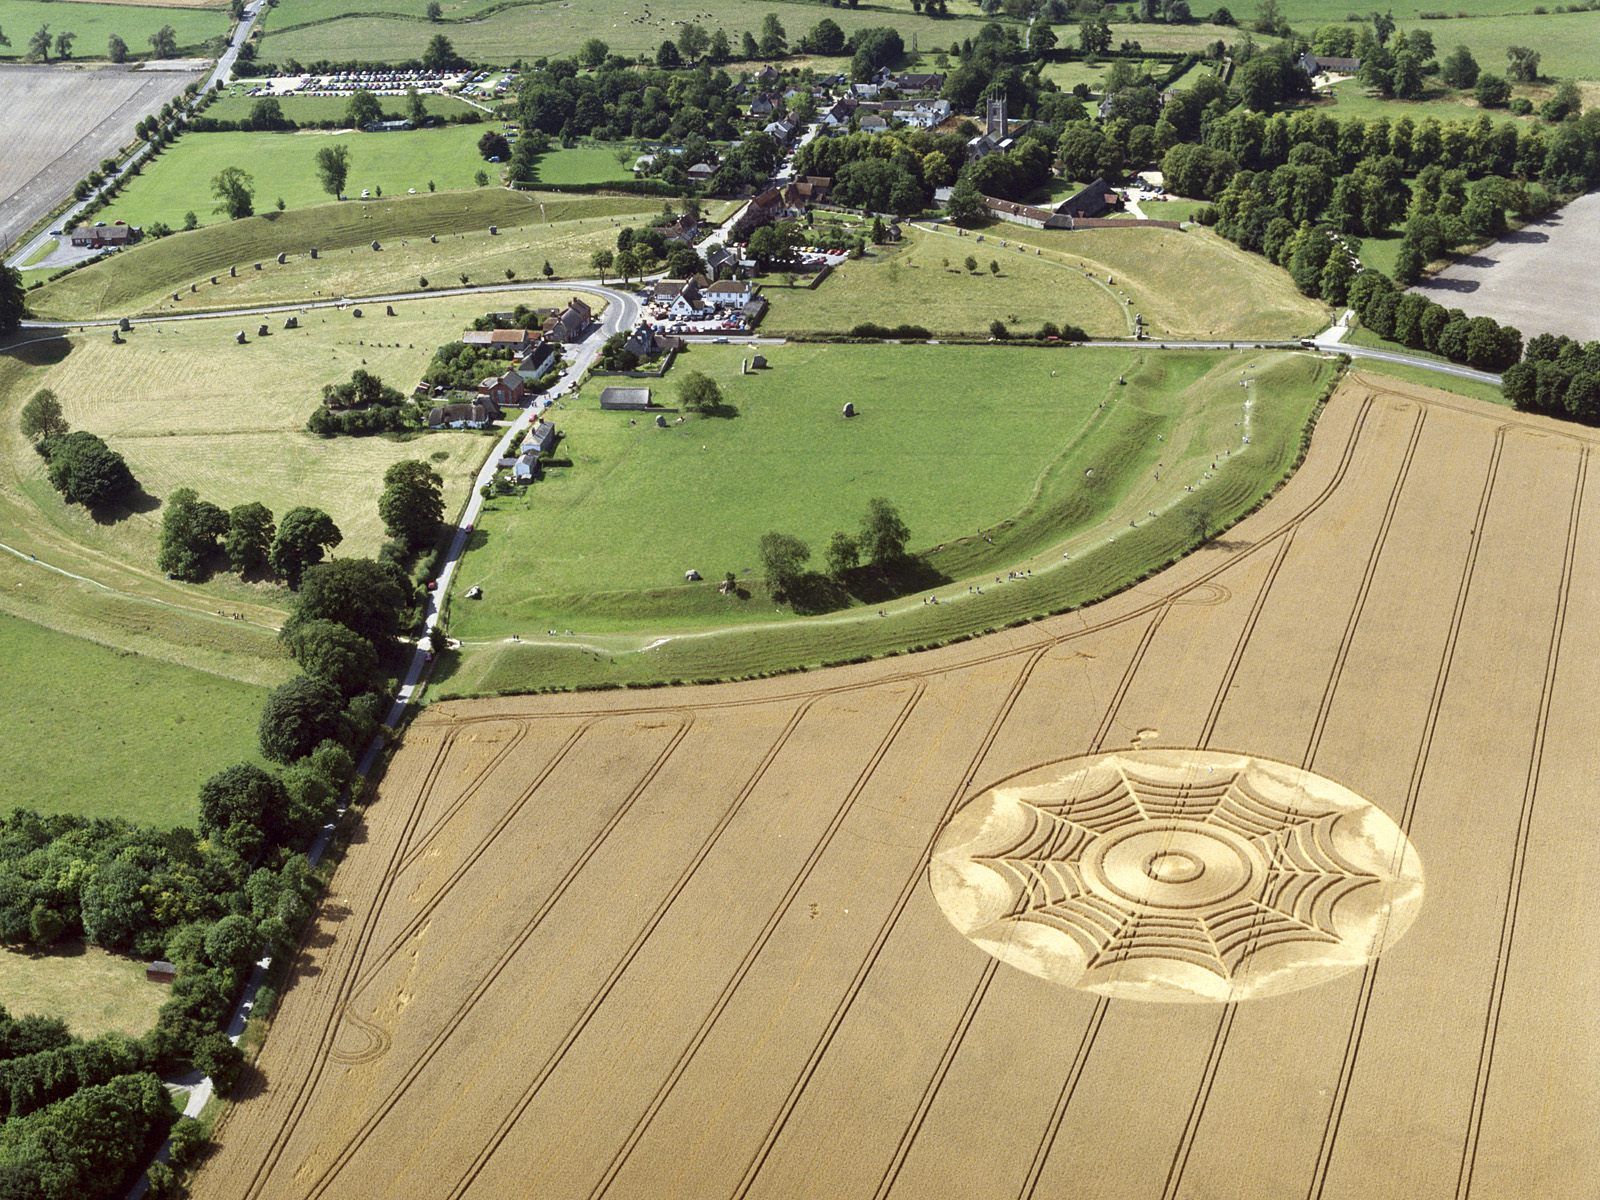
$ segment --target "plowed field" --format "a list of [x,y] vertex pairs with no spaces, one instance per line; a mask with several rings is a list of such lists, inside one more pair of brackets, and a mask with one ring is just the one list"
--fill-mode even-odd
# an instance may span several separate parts
[[1592,1117],[1600,1076],[1590,904],[1599,900],[1593,719],[1600,679],[1600,480],[1587,474],[1595,434],[1355,375],[1327,407],[1305,465],[1274,501],[1207,549],[1099,607],[932,653],[753,684],[439,704],[414,723],[336,880],[260,1060],[253,1097],[230,1111],[198,1197],[737,1197],[1496,1198],[1592,1196],[1600,1164]]

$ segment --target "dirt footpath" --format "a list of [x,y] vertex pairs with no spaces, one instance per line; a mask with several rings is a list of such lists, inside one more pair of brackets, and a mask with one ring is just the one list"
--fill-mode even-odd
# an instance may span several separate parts
[[1563,334],[1584,341],[1600,339],[1600,193],[1592,192],[1457,263],[1414,288],[1446,306],[1460,308],[1470,316],[1489,316],[1520,329],[1527,339],[1542,333]]
[[1600,898],[1593,716],[1600,687],[1600,474],[1588,468],[1597,433],[1355,375],[1327,407],[1305,466],[1270,504],[1210,547],[1109,603],[946,650],[750,684],[437,704],[412,726],[323,908],[243,1103],[231,1108],[193,1194],[205,1200],[450,1197],[1015,1197],[1485,1199],[1588,1196],[1600,1171],[1592,1114],[1600,1073],[1592,1016],[1600,986],[1587,911]]
[[0,147],[0,247],[19,238],[34,222],[69,195],[76,182],[132,139],[136,124],[201,76],[201,72],[145,71],[122,67],[41,66],[0,64]]

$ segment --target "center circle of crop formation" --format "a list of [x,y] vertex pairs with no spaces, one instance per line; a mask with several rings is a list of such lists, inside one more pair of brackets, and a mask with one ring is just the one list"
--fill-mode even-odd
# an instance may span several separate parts
[[1035,768],[981,794],[956,813],[939,836],[929,873],[934,895],[955,929],[999,960],[1047,980],[1119,998],[1171,1002],[1232,1002],[1309,987],[1363,965],[1400,938],[1418,914],[1424,890],[1420,856],[1388,814],[1339,783],[1300,768],[1245,754],[1191,750],[1131,750],[1071,759]]

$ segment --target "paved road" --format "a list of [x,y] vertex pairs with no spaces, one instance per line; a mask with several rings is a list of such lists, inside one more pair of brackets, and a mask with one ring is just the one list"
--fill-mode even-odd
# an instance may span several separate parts
[[[266,6],[266,0],[256,0],[246,8],[244,18],[238,23],[224,51],[200,92],[195,102],[217,83],[227,81],[240,49],[249,35],[257,19]],[[145,142],[136,150],[116,173],[96,192],[69,207],[57,220],[50,222],[50,227],[68,229],[83,211],[113,181],[121,178],[152,153],[149,144]],[[51,239],[50,230],[46,228],[15,251],[7,261],[9,265],[20,266],[30,258]]]

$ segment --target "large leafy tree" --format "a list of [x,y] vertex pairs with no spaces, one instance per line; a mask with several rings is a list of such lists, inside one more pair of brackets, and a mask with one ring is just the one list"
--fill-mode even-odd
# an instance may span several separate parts
[[96,435],[80,430],[52,440],[48,445],[48,475],[52,484],[69,503],[78,503],[90,508],[111,505],[125,498],[135,490],[137,484],[123,457]]
[[414,592],[410,581],[396,564],[360,558],[345,558],[315,566],[306,571],[292,614],[285,626],[286,636],[303,623],[319,620],[333,621],[355,631],[380,649],[399,634]]
[[284,632],[284,640],[290,653],[308,676],[331,684],[347,697],[369,689],[377,679],[378,661],[373,644],[357,632],[331,620],[317,619],[297,624]]
[[432,541],[436,537],[443,517],[442,478],[428,463],[420,460],[406,460],[393,464],[384,474],[384,488],[378,501],[378,511],[387,532],[411,550],[416,550]]
[[259,502],[248,502],[231,509],[228,515],[228,527],[224,542],[224,548],[232,569],[242,575],[257,573],[267,567],[275,532],[275,524],[271,510]]
[[349,149],[343,145],[321,147],[315,157],[317,172],[324,191],[341,200],[349,172]]
[[759,543],[759,553],[765,575],[776,590],[787,591],[800,580],[810,556],[810,550],[806,543],[797,537],[779,532],[771,532],[762,536]]
[[277,776],[255,764],[240,763],[215,774],[202,785],[199,796],[199,825],[204,835],[220,842],[248,861],[252,861],[275,839],[287,801],[286,791]]
[[218,202],[213,211],[224,213],[233,220],[253,215],[253,177],[239,167],[231,166],[223,169],[212,181],[212,191]]
[[175,30],[171,25],[163,25],[149,40],[155,58],[169,58],[176,57],[178,48]]
[[341,741],[346,732],[343,698],[337,688],[322,680],[301,676],[282,684],[270,694],[260,716],[258,729],[261,751],[268,759],[288,763],[304,757],[325,740]]
[[869,561],[875,564],[891,563],[904,558],[910,532],[893,503],[884,498],[873,498],[869,503],[863,518],[859,540],[860,548]]
[[678,395],[680,403],[685,410],[698,413],[714,413],[720,410],[723,404],[722,392],[716,381],[701,372],[690,372],[679,385]]
[[20,413],[19,422],[22,434],[37,446],[54,438],[62,437],[69,432],[69,426],[63,414],[62,407],[54,392],[48,389],[40,389],[27,401]]
[[269,565],[293,588],[298,587],[305,569],[321,562],[326,552],[342,542],[342,534],[327,513],[315,508],[300,506],[288,511],[279,526],[269,552]]
[[381,120],[383,116],[381,103],[376,95],[369,90],[362,88],[352,93],[347,106],[346,119],[349,124],[357,129],[364,129],[370,124]]
[[159,569],[179,579],[193,582],[203,580],[209,573],[211,561],[219,548],[219,540],[229,529],[229,518],[221,508],[200,498],[193,488],[179,488],[168,497],[164,510],[157,563]]

